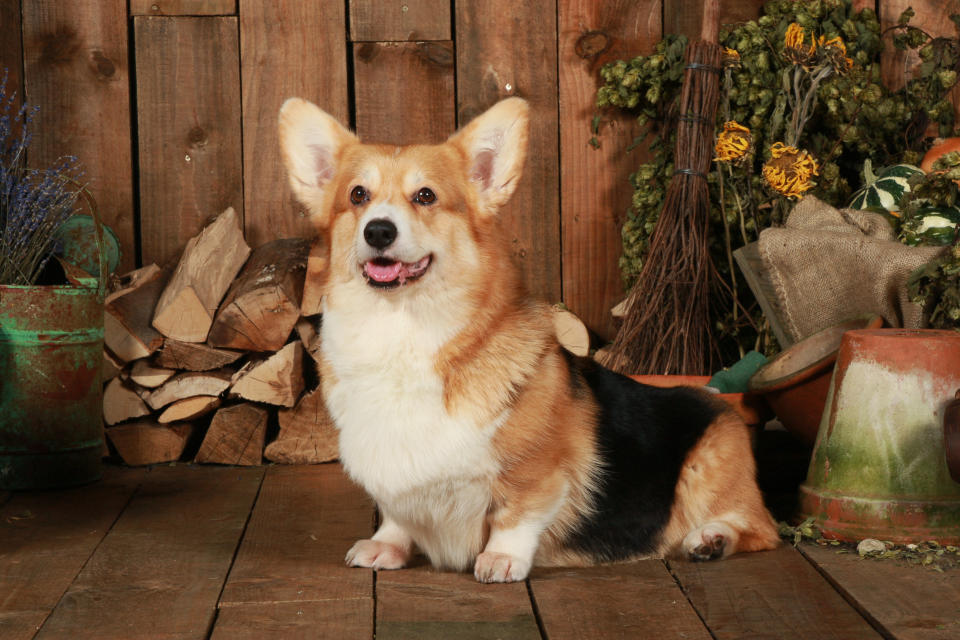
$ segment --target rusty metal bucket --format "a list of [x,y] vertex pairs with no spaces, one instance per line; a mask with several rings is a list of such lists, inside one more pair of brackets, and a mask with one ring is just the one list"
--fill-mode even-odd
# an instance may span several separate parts
[[103,353],[105,269],[103,265],[102,227],[97,219],[97,240],[101,262],[100,277],[86,280],[78,286],[30,286],[0,285],[0,447],[0,489],[15,490],[61,487],[87,483],[100,479],[103,442],[101,377]]
[[946,410],[960,384],[960,333],[951,331],[887,329],[849,331],[843,338],[805,484],[801,486],[802,512],[815,517],[825,536],[847,540],[875,538],[897,542],[935,540],[949,544],[960,544],[960,485],[951,478],[945,453],[943,422]]

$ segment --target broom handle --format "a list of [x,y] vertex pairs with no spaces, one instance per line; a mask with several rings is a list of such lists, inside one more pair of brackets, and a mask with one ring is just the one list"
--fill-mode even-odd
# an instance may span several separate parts
[[700,39],[706,42],[717,43],[718,39],[719,25],[719,15],[720,13],[719,0],[705,0],[703,7],[704,12],[702,18]]

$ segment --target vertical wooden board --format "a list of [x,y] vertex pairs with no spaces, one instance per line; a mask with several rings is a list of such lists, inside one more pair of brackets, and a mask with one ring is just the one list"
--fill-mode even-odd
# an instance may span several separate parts
[[630,639],[641,638],[709,640],[711,636],[661,560],[646,560],[638,562],[581,569],[535,569],[530,579],[531,590],[547,636],[552,640],[573,640],[581,638]]
[[13,109],[17,109],[22,103],[22,81],[23,53],[21,31],[21,0],[0,0],[0,34],[4,34],[0,41],[0,77],[1,79],[5,69],[8,75],[5,92],[8,97],[16,93],[17,97],[13,105]]
[[509,11],[491,12],[489,3],[478,0],[461,0],[456,3],[455,28],[457,36],[457,78],[458,124],[463,125],[504,97],[515,95],[528,99],[531,108],[529,146],[524,174],[513,197],[500,213],[506,241],[511,243],[515,260],[520,265],[528,290],[538,298],[551,302],[561,300],[561,281],[557,69],[557,16],[555,0],[535,0],[510,5]]
[[[899,18],[903,11],[910,7],[916,12],[909,24],[922,29],[932,36],[956,36],[955,24],[949,19],[949,15],[960,13],[960,0],[879,0],[878,11],[882,31],[897,24]],[[919,55],[911,51],[902,51],[895,48],[889,34],[884,39],[885,48],[881,56],[881,74],[885,86],[893,91],[904,87],[907,81],[913,78],[916,68],[920,63]],[[951,99],[955,106],[955,113],[960,125],[960,88],[955,87],[951,93]],[[936,136],[936,131],[933,127],[928,133]]]
[[58,491],[19,493],[0,509],[0,627],[0,637],[9,640],[32,638],[108,531],[134,492],[143,475],[143,470],[107,468],[102,481],[86,486]]
[[237,21],[230,17],[186,18],[181,17],[135,17],[134,22],[136,56],[141,215],[142,258],[145,263],[154,262],[161,264],[177,259],[188,240],[200,231],[208,217],[218,214],[231,206],[243,217]]
[[298,466],[270,466],[246,533],[220,600],[221,608],[260,603],[298,602],[306,604],[332,600],[369,599],[373,594],[372,572],[348,567],[344,563],[345,554],[357,539],[368,538],[373,532],[374,507],[362,490],[347,478],[338,464]]
[[235,15],[237,11],[237,0],[130,0],[130,15]]
[[454,90],[454,51],[452,42],[421,42],[413,43],[366,42],[353,45],[354,61],[354,77],[357,133],[365,142],[380,142],[401,145],[415,143],[440,143],[452,134],[456,126]]
[[84,638],[132,640],[138,638],[205,638],[214,618],[217,600],[263,477],[264,468],[179,467],[159,466],[147,474],[133,499],[65,594],[38,634],[37,638]]
[[277,238],[311,235],[311,230],[302,207],[294,201],[280,155],[276,117],[285,98],[296,96],[311,100],[343,123],[349,123],[345,3],[340,1],[306,2],[299,0],[240,0],[241,64],[243,86],[244,196],[246,209],[245,228],[249,244],[255,247]]
[[695,563],[681,560],[669,562],[669,567],[686,595],[717,640],[736,640],[749,637],[780,638],[806,638],[812,640],[839,640],[878,639],[880,635],[817,572],[794,548],[785,545],[773,551],[739,554],[719,562]]
[[604,338],[611,338],[614,332],[610,310],[624,294],[618,261],[622,248],[620,229],[633,192],[629,177],[643,159],[641,150],[625,152],[638,133],[635,117],[620,110],[609,110],[603,114],[598,133],[600,148],[591,147],[591,121],[597,112],[595,104],[600,68],[604,63],[650,53],[661,37],[661,0],[621,0],[599,3],[588,0],[559,0],[559,101],[562,265],[563,301],[592,330]]
[[210,640],[262,640],[266,638],[281,638],[285,640],[370,640],[373,636],[373,601],[371,597],[363,600],[351,599],[342,601],[265,603],[220,608]]
[[531,640],[540,638],[536,620],[525,583],[495,584],[482,584],[477,582],[471,573],[439,572],[425,566],[395,571],[380,571],[377,575],[376,639],[381,640],[438,640],[451,638]]
[[353,42],[417,41],[451,40],[451,0],[351,0],[349,4],[350,18],[350,37]]
[[857,554],[837,554],[834,548],[805,544],[800,547],[801,552],[823,572],[835,587],[863,611],[890,636],[902,640],[950,640],[960,637],[960,572],[954,569],[939,573],[924,567],[903,564],[892,560],[872,560],[860,558]]
[[[703,0],[663,0],[663,34],[682,34],[691,39],[699,39],[701,32],[701,24],[704,4]],[[755,19],[762,14],[762,8],[767,0],[720,0],[720,25],[742,22]]]
[[84,178],[97,202],[100,218],[118,235],[123,255],[117,272],[122,273],[134,268],[136,255],[134,221],[128,44],[125,0],[37,0],[22,3],[24,63],[24,81],[27,102],[41,108],[32,126],[34,138],[30,148],[30,165],[37,167],[51,166],[62,156],[72,155],[80,159],[85,173]]

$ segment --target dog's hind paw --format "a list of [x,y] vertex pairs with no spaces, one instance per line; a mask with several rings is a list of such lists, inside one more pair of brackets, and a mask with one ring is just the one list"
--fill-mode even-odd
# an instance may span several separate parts
[[700,528],[690,532],[683,541],[683,550],[690,561],[705,561],[724,557],[734,551],[738,537],[735,531],[727,524],[723,522],[712,522]]
[[367,539],[356,542],[346,555],[345,561],[348,566],[371,568],[378,570],[398,569],[405,566],[409,558],[409,553],[397,546],[379,541]]
[[476,580],[483,583],[497,583],[521,581],[525,579],[529,573],[531,566],[529,562],[508,554],[493,552],[483,552],[477,556],[474,573]]

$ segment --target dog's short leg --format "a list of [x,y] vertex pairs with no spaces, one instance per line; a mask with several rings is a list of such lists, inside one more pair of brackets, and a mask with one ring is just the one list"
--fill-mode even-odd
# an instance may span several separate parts
[[475,577],[478,581],[486,583],[497,582],[511,582],[525,580],[530,570],[543,528],[538,522],[525,522],[508,529],[492,529],[490,537],[484,551],[476,558],[474,572]]
[[350,566],[372,568],[376,570],[385,569],[399,569],[406,565],[412,553],[413,541],[403,528],[389,518],[385,518],[383,523],[371,539],[361,540],[355,543],[346,555],[345,562]]
[[693,530],[689,532],[682,542],[682,552],[690,561],[703,561],[725,557],[736,551],[739,538],[739,533],[729,524],[721,520],[715,520]]

